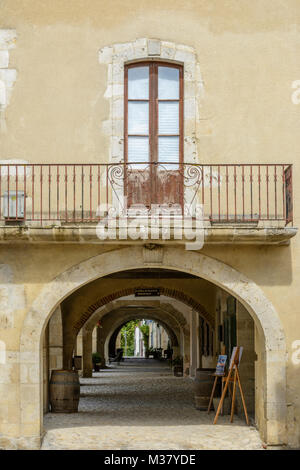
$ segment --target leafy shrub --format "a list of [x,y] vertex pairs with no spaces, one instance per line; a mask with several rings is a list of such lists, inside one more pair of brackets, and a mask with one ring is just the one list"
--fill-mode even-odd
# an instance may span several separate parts
[[96,352],[92,354],[92,360],[93,364],[96,364],[101,363],[101,358],[98,352]]

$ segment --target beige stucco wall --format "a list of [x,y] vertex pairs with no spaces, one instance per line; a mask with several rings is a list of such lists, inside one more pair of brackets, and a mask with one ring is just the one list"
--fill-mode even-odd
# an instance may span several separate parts
[[[294,163],[294,182],[299,180],[298,152],[299,146],[300,107],[291,102],[292,82],[300,78],[299,34],[300,6],[298,0],[276,0],[228,1],[220,4],[219,0],[203,1],[155,0],[151,2],[75,0],[70,9],[68,0],[53,1],[1,0],[1,29],[15,29],[17,33],[16,46],[9,52],[9,68],[17,71],[17,78],[13,85],[9,104],[3,112],[6,125],[1,127],[0,142],[0,158],[36,162],[106,162],[110,153],[110,140],[101,123],[109,118],[109,102],[104,96],[106,88],[107,66],[99,63],[98,52],[103,47],[142,38],[153,38],[194,47],[201,71],[204,92],[196,127],[196,142],[199,161],[209,163],[246,163],[263,162]],[[106,245],[46,245],[42,246],[3,244],[1,250],[1,300],[0,337],[5,344],[10,366],[1,364],[1,392],[0,433],[6,436],[32,435],[36,428],[30,424],[22,425],[9,417],[20,413],[24,418],[35,414],[30,388],[28,388],[28,407],[19,412],[20,380],[27,383],[18,366],[21,329],[26,314],[45,285],[67,269],[104,251],[117,249]],[[293,360],[293,342],[300,339],[299,294],[300,270],[300,243],[297,235],[288,246],[269,247],[233,246],[205,246],[202,253],[219,260],[244,274],[259,286],[278,312],[285,334],[287,350],[287,396],[289,424],[288,439],[294,446],[299,445],[300,425],[300,364]],[[294,225],[299,226],[300,188],[294,184]],[[33,378],[37,371],[31,370]]]
[[[299,41],[296,25],[300,18],[298,0],[289,0],[283,5],[279,0],[262,2],[260,0],[236,2],[230,1],[220,5],[220,1],[201,2],[190,0],[183,5],[181,1],[155,1],[141,3],[137,0],[123,1],[75,1],[70,9],[68,0],[62,0],[57,5],[50,0],[42,1],[42,7],[35,2],[18,0],[13,4],[8,0],[1,0],[2,28],[13,28],[17,30],[17,47],[10,52],[10,65],[19,72],[10,104],[6,111],[7,131],[2,137],[1,158],[19,158],[35,162],[46,161],[98,162],[106,160],[109,142],[101,127],[101,122],[109,117],[108,101],[103,96],[106,89],[106,68],[98,63],[98,52],[102,47],[142,38],[154,38],[195,47],[204,83],[204,96],[198,123],[198,154],[203,162],[217,161],[248,162],[293,160],[296,136],[299,128],[299,113],[291,101],[291,83],[298,78],[299,60],[296,53]],[[267,6],[271,6],[272,16]]]

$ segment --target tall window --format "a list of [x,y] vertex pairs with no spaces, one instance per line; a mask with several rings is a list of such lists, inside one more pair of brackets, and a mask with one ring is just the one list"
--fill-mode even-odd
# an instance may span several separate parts
[[183,71],[182,66],[158,62],[129,64],[125,69],[125,161],[129,163],[145,162],[174,163],[175,165],[167,165],[171,170],[176,168],[183,159]]

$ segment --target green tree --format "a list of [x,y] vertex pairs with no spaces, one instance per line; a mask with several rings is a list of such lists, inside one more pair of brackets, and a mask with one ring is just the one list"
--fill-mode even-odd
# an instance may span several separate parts
[[135,329],[138,325],[139,324],[139,320],[132,320],[124,325],[121,330],[121,347],[123,348],[124,354],[125,355],[129,356],[133,356],[134,354],[134,349]]

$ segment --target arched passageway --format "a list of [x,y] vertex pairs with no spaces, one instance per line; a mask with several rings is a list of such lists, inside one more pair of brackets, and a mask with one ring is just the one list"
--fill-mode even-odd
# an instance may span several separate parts
[[[97,351],[102,358],[108,359],[108,342],[114,329],[118,327],[125,318],[129,319],[133,316],[136,318],[142,318],[147,313],[148,318],[155,319],[164,324],[171,337],[175,355],[181,354],[186,356],[186,363],[188,368],[189,356],[189,328],[190,312],[191,308],[187,307],[186,303],[161,295],[154,300],[149,298],[145,300],[129,295],[129,296],[112,301],[94,312],[86,322],[82,331],[84,335],[83,349],[88,350],[84,357],[84,376],[87,377],[91,375],[92,367],[91,360],[92,336],[95,325],[101,322],[101,330],[97,329],[97,337],[100,336],[97,340]],[[71,342],[70,346],[66,352],[70,355],[73,347]],[[72,302],[71,307],[74,313]],[[73,328],[69,325],[69,330]],[[181,347],[178,346],[180,341]]]
[[92,373],[92,364],[91,360],[92,348],[92,336],[96,326],[96,338],[97,344],[96,349],[102,359],[104,358],[102,365],[109,360],[109,344],[111,337],[115,331],[120,329],[123,324],[131,320],[141,320],[145,318],[161,323],[168,333],[173,347],[177,354],[179,354],[179,349],[180,331],[187,333],[185,327],[186,321],[183,315],[170,306],[164,308],[160,305],[152,306],[146,306],[132,305],[134,300],[119,300],[118,302],[114,302],[94,314],[83,328],[83,340],[82,344],[83,354],[83,377],[90,377]]
[[[149,255],[147,248],[136,247],[119,250],[94,257],[68,270],[46,286],[40,296],[36,299],[27,315],[23,326],[21,338],[21,359],[25,368],[32,367],[36,368],[36,374],[31,383],[32,395],[38,398],[35,410],[31,417],[32,423],[31,429],[39,436],[42,431],[42,372],[40,362],[43,335],[49,319],[54,311],[64,300],[78,289],[100,278],[114,273],[136,269],[157,268],[184,272],[205,280],[220,288],[234,297],[249,312],[255,323],[259,353],[259,386],[266,403],[265,408],[258,404],[257,411],[257,421],[261,432],[268,443],[275,444],[283,443],[285,439],[285,344],[283,331],[277,313],[260,288],[242,274],[221,262],[198,253],[193,253],[176,248],[163,248],[159,247],[155,250],[151,250]],[[27,385],[21,380],[21,388]],[[282,374],[278,374],[278,370],[282,370]]]
[[[64,357],[63,362],[65,368],[69,368],[71,364],[72,352],[76,337],[83,326],[86,333],[96,324],[95,319],[100,320],[102,316],[113,308],[112,303],[116,300],[134,296],[136,289],[143,287],[154,287],[160,291],[160,299],[164,298],[169,299],[168,304],[174,299],[173,305],[181,304],[177,311],[177,317],[179,322],[186,323],[186,319],[180,317],[179,311],[186,311],[186,307],[193,309],[214,329],[214,316],[209,313],[207,306],[203,306],[199,301],[201,297],[200,290],[204,293],[207,300],[209,297],[209,287],[208,283],[202,285],[201,290],[199,284],[199,279],[187,273],[181,273],[176,270],[157,269],[120,271],[112,276],[108,276],[102,277],[85,285],[66,298],[62,304],[64,320]],[[197,288],[191,288],[192,283],[197,284]],[[155,276],[152,279],[149,275]],[[172,281],[170,284],[170,275]],[[166,312],[167,315],[172,312]]]
[[[133,312],[131,312],[124,318],[118,321],[118,324],[113,326],[111,332],[108,336],[106,340],[106,346],[109,357],[116,354],[117,342],[120,337],[122,330],[129,322],[136,321],[143,321],[150,322],[151,326],[154,323],[162,327],[168,336],[169,345],[178,349],[179,344],[178,339],[175,332],[164,322],[158,318],[150,316],[148,311],[145,315],[141,313],[138,315]],[[124,351],[125,357],[126,355],[126,351]]]

